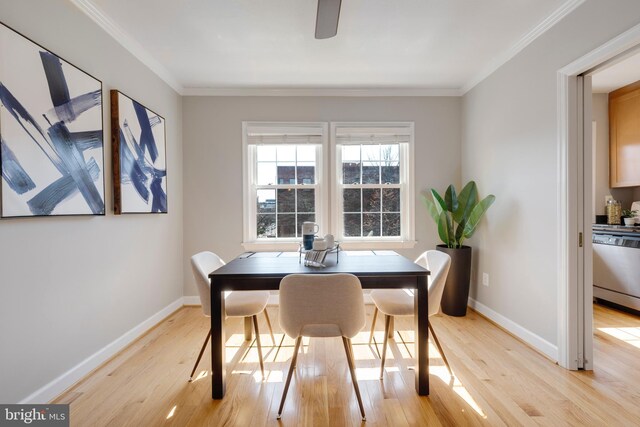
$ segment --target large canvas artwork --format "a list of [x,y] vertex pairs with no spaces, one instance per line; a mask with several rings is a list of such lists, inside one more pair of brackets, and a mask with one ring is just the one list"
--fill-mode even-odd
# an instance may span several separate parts
[[114,210],[116,214],[127,213],[167,213],[167,182],[165,128],[165,119],[119,91],[111,90],[111,108],[114,199]]
[[103,142],[102,93],[101,82],[9,28],[0,23],[0,159],[2,171],[1,210],[2,217],[17,217],[63,215],[105,215],[103,166],[104,162]]

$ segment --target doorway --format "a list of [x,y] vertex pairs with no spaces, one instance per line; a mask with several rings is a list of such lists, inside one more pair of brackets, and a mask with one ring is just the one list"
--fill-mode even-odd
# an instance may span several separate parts
[[598,71],[620,62],[637,52],[640,45],[640,24],[558,71],[558,129],[559,143],[558,148],[559,170],[558,213],[558,252],[560,256],[558,298],[558,364],[569,369],[593,369],[593,287],[592,216],[594,204],[594,170],[593,161],[591,76]]

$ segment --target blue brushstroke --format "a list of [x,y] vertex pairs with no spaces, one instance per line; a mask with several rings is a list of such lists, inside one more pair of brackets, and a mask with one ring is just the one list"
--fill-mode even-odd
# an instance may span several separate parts
[[158,154],[158,149],[154,138],[146,108],[135,101],[133,101],[133,105],[139,124],[141,130],[140,139],[140,145],[143,151],[148,150],[152,162],[156,161]]
[[151,191],[153,195],[152,203],[151,212],[167,212],[167,201],[166,194],[162,188],[162,178],[154,178],[150,186]]
[[62,64],[59,58],[51,53],[44,51],[40,51],[40,56],[44,71],[48,84],[51,99],[56,111],[60,108],[62,115],[71,119],[71,121],[75,120],[73,109],[69,107],[70,96],[68,86],[62,68]]
[[[65,175],[52,183],[46,187],[30,200],[27,203],[31,212],[35,215],[50,215],[58,204],[78,193],[79,189],[74,179],[71,175]],[[95,160],[92,157],[87,164],[87,170],[93,181],[98,179],[100,170]]]
[[100,194],[89,172],[83,156],[81,152],[71,139],[71,135],[63,121],[50,126],[48,133],[52,143],[67,169],[68,173],[73,179],[88,205],[91,211],[95,214],[104,214],[104,203]]
[[152,128],[162,123],[162,119],[160,116],[156,115],[154,116],[149,118],[149,121],[150,125]]
[[124,135],[127,139],[129,145],[134,148],[135,152],[135,157],[136,161],[140,164],[141,168],[144,168],[146,163],[144,156],[144,152],[137,140],[133,134],[127,120],[125,118],[124,123]]
[[35,188],[35,184],[31,178],[21,165],[12,151],[0,135],[0,157],[2,165],[2,176],[12,190],[13,190],[18,194],[22,194]]
[[[148,178],[145,172],[145,168],[144,159],[136,159],[125,142],[125,137],[121,129],[120,134],[121,143],[120,144],[120,159],[121,183],[125,183],[130,182],[136,191],[145,202],[148,202],[149,198],[149,191],[146,186]],[[134,147],[138,147],[135,143]]]
[[103,135],[103,131],[85,131],[81,132],[76,132],[70,133],[70,140],[76,145],[77,149],[83,152],[91,149],[98,148],[102,148]]
[[68,123],[74,121],[79,115],[88,110],[101,104],[101,89],[81,95],[71,99],[70,97],[69,90],[63,70],[61,60],[56,56],[49,52],[41,51],[40,55],[49,88],[50,95],[56,114],[59,119]]
[[101,105],[102,98],[100,89],[75,97],[66,103],[55,107],[46,113],[47,119],[51,122],[64,121],[68,123],[72,122],[79,116],[86,111],[94,107]]
[[15,119],[25,131],[38,146],[54,165],[63,175],[66,172],[62,163],[58,156],[54,157],[43,147],[38,139],[27,127],[28,124],[35,129],[42,139],[46,141],[46,137],[43,130],[29,113],[22,105],[4,85],[0,82],[0,102]]

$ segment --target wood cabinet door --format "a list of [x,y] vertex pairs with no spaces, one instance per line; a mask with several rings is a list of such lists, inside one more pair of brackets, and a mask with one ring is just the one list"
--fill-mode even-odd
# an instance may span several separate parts
[[640,185],[640,84],[636,83],[610,93],[609,97],[610,157],[610,187],[624,187]]

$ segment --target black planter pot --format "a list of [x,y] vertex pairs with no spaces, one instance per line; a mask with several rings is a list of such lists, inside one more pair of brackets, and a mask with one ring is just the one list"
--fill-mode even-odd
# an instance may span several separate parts
[[448,315],[461,317],[466,315],[470,284],[471,260],[472,248],[468,246],[463,246],[460,248],[449,248],[445,245],[437,245],[437,250],[448,254],[451,258],[451,266],[447,278],[442,298],[441,305],[442,312]]

